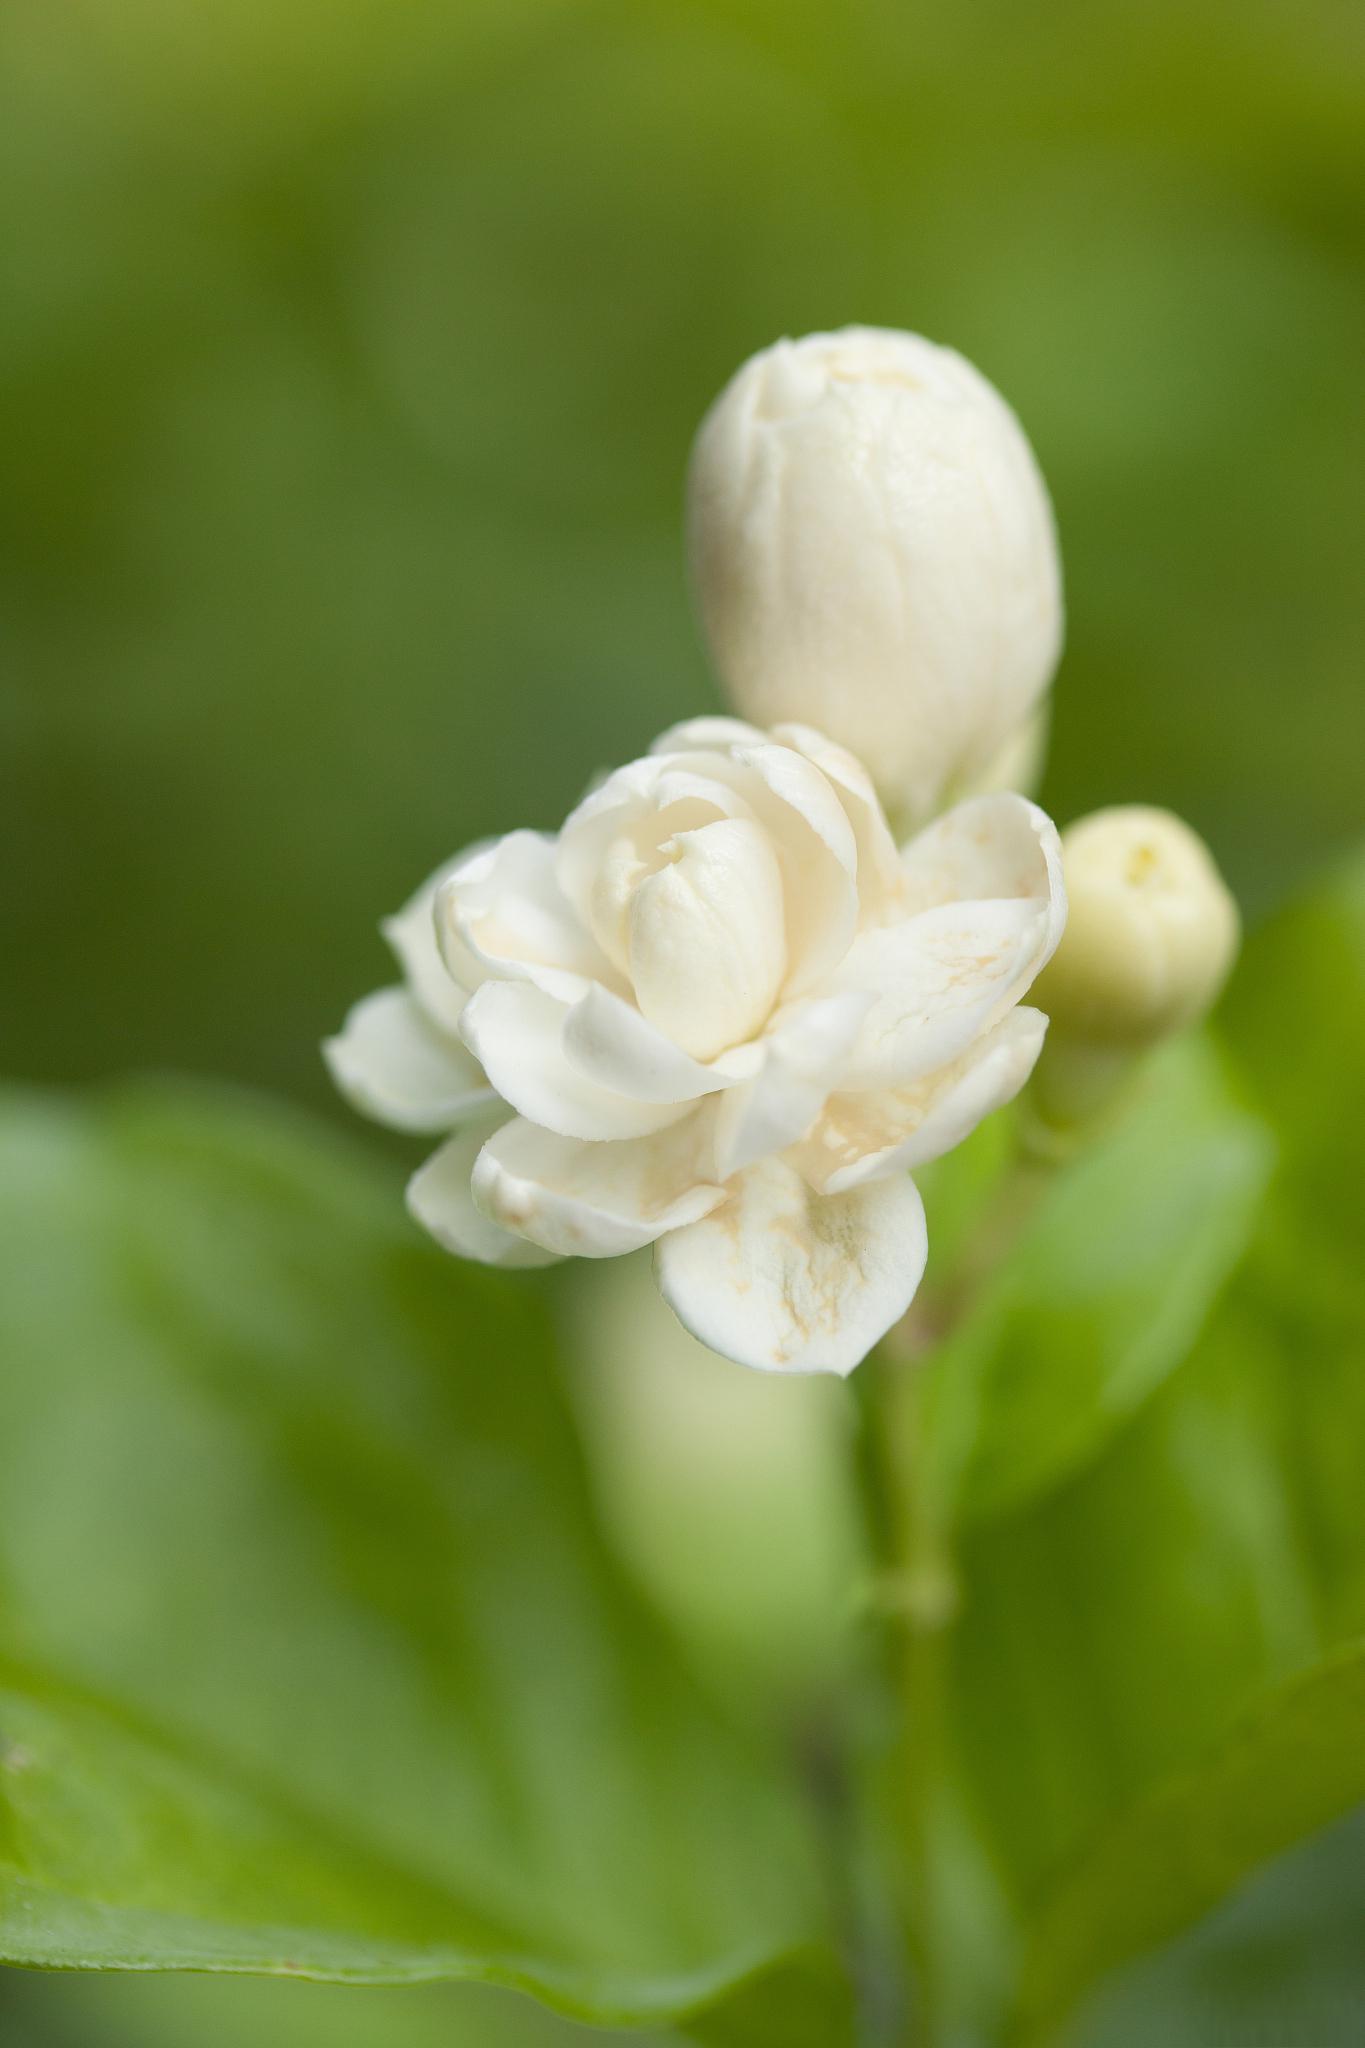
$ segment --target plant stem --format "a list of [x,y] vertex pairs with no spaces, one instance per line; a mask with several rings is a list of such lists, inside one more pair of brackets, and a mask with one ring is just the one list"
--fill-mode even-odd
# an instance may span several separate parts
[[925,1423],[925,1379],[928,1354],[955,1331],[989,1279],[1025,1233],[1053,1177],[1054,1161],[1021,1155],[997,1186],[964,1257],[937,1288],[928,1292],[859,1372],[861,1462],[869,1523],[878,1569],[877,1603],[886,1629],[886,1658],[897,1726],[888,1761],[893,1832],[900,1851],[899,1892],[903,1947],[913,1970],[916,1995],[903,2037],[910,2048],[931,2048],[941,2029],[940,1967],[946,1944],[934,1843],[942,1820],[947,1765],[949,1632],[960,1594],[943,1503],[930,1497],[922,1482],[920,1449]]

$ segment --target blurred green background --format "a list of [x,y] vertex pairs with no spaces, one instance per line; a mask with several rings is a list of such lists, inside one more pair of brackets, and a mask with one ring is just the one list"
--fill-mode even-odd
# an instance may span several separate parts
[[233,1074],[326,1100],[315,1042],[383,969],[373,927],[441,857],[485,831],[556,822],[590,773],[713,696],[687,603],[678,517],[686,448],[704,406],[743,356],[781,333],[858,320],[910,326],[965,349],[1017,405],[1055,493],[1071,618],[1047,795],[1061,817],[1116,797],[1170,801],[1199,822],[1253,912],[1275,899],[1361,821],[1365,268],[1365,15],[1285,0],[1140,0],[1031,6],[522,0],[11,0],[0,15],[0,185],[7,280],[0,340],[3,950],[23,965],[3,1009],[0,1070],[62,1080],[151,1065]]
[[[1346,5],[1174,0],[913,6],[745,0],[198,0],[9,0],[0,16],[0,431],[6,477],[0,532],[0,946],[12,964],[0,1022],[0,1072],[65,1083],[151,1066],[235,1076],[327,1105],[316,1042],[385,970],[374,926],[441,857],[484,832],[557,821],[591,772],[715,697],[689,616],[680,537],[681,479],[692,429],[730,370],[774,336],[856,320],[912,327],[965,350],[1017,406],[1054,491],[1070,617],[1045,797],[1060,818],[1124,797],[1173,803],[1203,828],[1255,918],[1361,829],[1365,268],[1365,14]],[[51,1982],[11,1977],[0,2004],[13,2048],[319,2038],[338,2047],[585,2040],[499,1995]],[[1271,2040],[1208,2018],[1220,1980],[1273,2015],[1277,1983],[1331,2001],[1348,1938],[1325,1908],[1361,1870],[1360,1832],[1320,1844],[1135,1982],[1128,2019],[1096,2020],[1096,2043],[1145,2038]],[[1280,1886],[1272,1943],[1255,1938],[1257,1899]]]

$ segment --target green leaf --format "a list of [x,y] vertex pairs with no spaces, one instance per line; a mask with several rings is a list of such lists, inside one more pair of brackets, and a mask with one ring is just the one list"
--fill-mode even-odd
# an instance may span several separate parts
[[1053,1494],[968,1536],[961,1553],[963,1608],[947,1647],[952,1703],[953,1742],[1016,1902],[1024,1918],[1087,1840],[1161,1779],[1214,1749],[1250,1698],[1320,1655],[1308,1563],[1298,1546],[1264,1373],[1257,1369],[1254,1329],[1225,1313],[1190,1360],[1096,1465]]
[[452,1976],[523,1986],[568,2012],[639,2024],[699,2005],[822,1932],[812,1856],[781,1743],[761,1753],[698,1694],[618,1574],[595,1530],[538,1288],[459,1267],[418,1242],[387,1175],[375,1177],[333,1140],[233,1096],[145,1092],[87,1114],[21,1101],[4,1109],[0,1156],[0,1955],[13,1962],[84,1967],[262,1970],[376,1982]]
[[709,2010],[665,2029],[603,2031],[561,2018],[522,1996],[488,1986],[438,1984],[360,1987],[262,1977],[80,1972],[5,1972],[0,1980],[0,2035],[7,2048],[186,2048],[235,2048],[260,2039],[274,2048],[613,2048],[625,2039],[639,2048],[782,2048],[852,2048],[848,1993],[826,1971],[793,1967],[764,1973]]
[[1270,1167],[1272,1150],[1265,1128],[1236,1101],[1210,1048],[1197,1042],[1171,1049],[1144,1076],[1142,1097],[1110,1135],[1061,1170],[1038,1169],[1034,1204],[1007,1258],[987,1277],[966,1317],[933,1358],[926,1395],[920,1482],[931,1517],[978,1523],[1014,1510],[1090,1462],[1185,1357],[1229,1273],[1246,1248]]
[[1108,1979],[1066,2035],[1081,2048],[1210,2048],[1210,2044],[1275,2043],[1277,2048],[1317,2048],[1354,2039],[1365,2004],[1365,1953],[1359,1936],[1365,1909],[1365,1812],[1365,1805],[1278,1858],[1179,1940]]
[[1365,1320],[1365,1206],[1360,1199],[1361,1135],[1365,1128],[1365,859],[1365,853],[1341,868],[1325,888],[1279,916],[1252,941],[1225,1014],[1226,1032],[1277,1131],[1284,1162],[1246,1282],[1258,1316],[1283,1358],[1279,1420],[1286,1464],[1297,1476],[1297,1510],[1304,1540],[1314,1555],[1324,1629],[1335,1636],[1365,1629]]
[[[956,1562],[961,1611],[943,1636],[938,1768],[965,1815],[978,1877],[970,1918],[997,1901],[1005,1983],[1022,1953],[1038,2012],[1058,2010],[1117,1959],[1190,1923],[1260,1862],[1360,1795],[1360,1724],[1346,1646],[1365,1637],[1365,1273],[1352,1159],[1365,1080],[1365,894],[1351,874],[1250,945],[1226,1022],[1233,1049],[1272,1129],[1279,1167],[1242,1254],[1177,1350],[1162,1384],[1097,1457],[1056,1486],[998,1514],[964,1519]],[[1188,1170],[1194,1115],[1167,1119],[1172,1190]],[[1252,1813],[1223,1825],[1220,1802],[1236,1807],[1236,1785]],[[948,1959],[957,1999],[971,2002],[964,1966]],[[1257,1768],[1275,1779],[1263,1795],[1253,1787]]]
[[1365,1218],[1358,1198],[1360,1129],[1365,1122],[1365,1047],[1360,1036],[1365,1019],[1365,854],[1363,850],[1309,897],[1283,912],[1252,938],[1219,1020],[1282,1138],[1286,1209],[1298,1212],[1294,1242],[1282,1256],[1302,1277],[1313,1278],[1328,1260],[1345,1254],[1353,1263],[1358,1296],[1365,1293],[1358,1257],[1365,1244]]
[[1044,2039],[1089,1984],[1145,1948],[1155,1946],[1226,1895],[1255,1867],[1365,1796],[1365,1640],[1359,1640],[1266,1698],[1203,1766],[1169,1779],[1100,1836],[1055,1890],[1033,1924],[1022,1976],[1020,2016],[1022,2037]]

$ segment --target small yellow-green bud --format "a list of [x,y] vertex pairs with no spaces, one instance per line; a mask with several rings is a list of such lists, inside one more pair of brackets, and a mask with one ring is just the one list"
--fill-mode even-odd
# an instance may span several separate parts
[[1142,1049],[1200,1020],[1213,1005],[1235,957],[1239,935],[1238,909],[1203,840],[1173,813],[1149,807],[1127,806],[1100,811],[1072,825],[1062,836],[1063,866],[1069,906],[1067,926],[1057,951],[1035,988],[1035,1001],[1051,1016],[1053,1032],[1098,1048]]
[[1030,1095],[1038,1118],[1032,1140],[1045,1152],[1071,1144],[1114,1114],[1126,1097],[1144,1051],[1199,1021],[1214,1004],[1235,957],[1239,936],[1238,910],[1203,841],[1188,825],[1167,811],[1138,805],[1103,810],[1079,821],[1062,834],[1063,869],[1070,908],[1060,947],[1035,985],[1034,998],[1052,1021]]

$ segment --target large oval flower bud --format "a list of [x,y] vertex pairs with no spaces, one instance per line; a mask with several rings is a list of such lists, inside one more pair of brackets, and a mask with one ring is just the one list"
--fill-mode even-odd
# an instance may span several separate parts
[[917,822],[989,774],[1040,704],[1057,662],[1063,632],[1060,569],[1051,507],[1035,458],[1014,414],[991,385],[960,355],[912,334],[857,327],[778,343],[747,361],[721,394],[698,430],[689,476],[689,544],[698,615],[721,681],[740,714],[761,725],[793,720],[820,728],[867,761],[889,810],[904,823]]
[[1204,842],[1188,825],[1168,811],[1140,805],[1105,809],[1075,823],[1061,836],[1069,915],[1063,939],[1038,984],[1037,999],[1050,1016],[1054,1032],[1105,1047],[1141,1048],[1199,1021],[1215,1001],[1235,957],[1239,935],[1238,909]]

